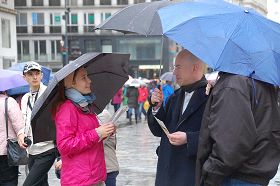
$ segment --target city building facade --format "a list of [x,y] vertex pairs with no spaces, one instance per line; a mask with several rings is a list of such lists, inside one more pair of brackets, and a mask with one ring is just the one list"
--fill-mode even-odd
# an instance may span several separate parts
[[[124,7],[138,3],[156,1],[154,0],[15,0],[15,7],[17,11],[16,21],[17,39],[17,46],[18,62],[33,60],[51,68],[55,71],[60,69],[67,61],[73,60],[82,54],[88,52],[118,52],[131,54],[129,72],[131,76],[138,77],[155,78],[159,76],[160,67],[162,63],[162,72],[172,70],[175,56],[180,47],[163,37],[148,37],[137,35],[124,35],[121,33],[113,31],[103,31],[95,30],[95,26],[99,24],[106,19]],[[250,0],[245,1],[229,0],[231,2],[252,7],[266,15],[266,0]]]
[[13,64],[17,62],[17,58],[16,31],[16,12],[14,8],[14,1],[10,0],[0,0],[0,69],[4,68],[5,69],[9,67]]

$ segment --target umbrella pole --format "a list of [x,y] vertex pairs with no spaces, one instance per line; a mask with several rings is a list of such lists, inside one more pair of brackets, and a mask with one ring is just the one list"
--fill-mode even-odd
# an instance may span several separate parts
[[163,52],[164,38],[165,37],[161,36],[161,55],[159,67],[159,80],[162,73],[162,66],[163,56]]
[[162,34],[161,39],[161,55],[159,67],[159,83],[157,87],[160,89],[161,89],[161,82],[160,78],[162,73],[162,68],[163,54],[164,39],[164,37]]

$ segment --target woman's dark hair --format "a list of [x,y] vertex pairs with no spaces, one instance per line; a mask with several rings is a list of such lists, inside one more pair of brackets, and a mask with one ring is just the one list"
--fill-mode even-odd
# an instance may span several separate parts
[[[56,113],[61,105],[62,104],[66,101],[65,91],[64,80],[63,80],[59,82],[57,86],[57,93],[54,99],[54,101],[52,105],[52,109],[51,110],[53,118],[55,117]],[[77,73],[80,68],[78,68],[78,69],[74,71],[73,80],[73,82],[75,78]]]
[[65,91],[64,82],[62,79],[62,81],[58,83],[57,88],[57,90],[58,88],[57,93],[54,99],[54,103],[53,101],[51,112],[52,112],[52,116],[55,117],[56,113],[58,110],[61,104],[65,102],[66,98],[65,95]]

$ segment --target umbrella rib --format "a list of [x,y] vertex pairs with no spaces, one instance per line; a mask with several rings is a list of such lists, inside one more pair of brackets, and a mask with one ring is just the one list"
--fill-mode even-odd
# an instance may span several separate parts
[[[228,38],[226,44],[225,44],[223,49],[220,55],[219,56],[218,60],[217,61],[217,62],[221,60],[220,59],[223,53],[224,53],[225,47],[228,43],[231,37],[235,32],[237,28],[236,27]],[[234,42],[233,41],[231,42],[236,44],[235,45],[243,51],[244,51],[241,47]],[[239,22],[238,26],[240,26],[240,22],[244,22],[243,21],[245,18],[245,17],[244,15],[242,21],[240,21]],[[218,69],[213,69],[216,70]]]
[[89,76],[92,75],[106,73],[113,74],[120,77],[129,78],[126,76],[124,76],[114,72],[106,71],[103,71],[95,73],[90,73],[88,74]]

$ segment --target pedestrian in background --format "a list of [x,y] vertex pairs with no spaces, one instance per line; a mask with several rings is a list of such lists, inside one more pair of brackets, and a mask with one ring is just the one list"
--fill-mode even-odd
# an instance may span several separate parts
[[[174,74],[176,77],[176,81],[181,87],[172,95],[168,98],[165,106],[163,106],[163,100],[162,91],[156,88],[152,94],[151,99],[150,107],[148,111],[148,125],[154,136],[161,137],[160,145],[157,150],[158,160],[155,186],[194,186],[195,182],[195,174],[196,156],[198,145],[198,138],[203,114],[207,99],[205,92],[207,81],[203,74],[204,70],[204,66],[203,62],[187,50],[183,50],[178,53],[175,62]],[[163,121],[170,134],[165,134],[155,119],[154,116]]]
[[138,119],[141,120],[142,118],[141,119],[141,114],[143,113],[145,117],[145,121],[146,120],[146,116],[147,114],[143,107],[144,104],[148,97],[148,90],[146,86],[147,85],[143,83],[143,85],[142,83],[138,89]]
[[163,96],[164,100],[163,103],[165,107],[167,99],[167,98],[174,93],[174,89],[172,85],[172,82],[170,81],[165,81],[165,83],[162,87]]
[[[29,172],[22,186],[33,186],[37,185],[44,186],[50,185],[48,183],[48,172],[52,166],[56,158],[57,152],[55,145],[53,141],[47,141],[34,144],[32,143],[28,148],[29,160],[28,164]],[[29,62],[24,66],[23,73],[25,79],[28,83],[30,87],[30,91],[23,96],[21,100],[21,107],[24,118],[25,128],[25,135],[29,137],[32,141],[33,137],[31,126],[31,116],[32,110],[37,99],[42,95],[46,88],[46,87],[41,81],[43,76],[41,67],[38,63],[34,62]]]
[[58,93],[57,100],[54,102],[52,110],[56,125],[57,139],[57,146],[60,153],[62,162],[61,175],[61,186],[76,185],[88,185],[99,186],[104,185],[104,181],[106,180],[106,172],[103,143],[102,140],[107,138],[107,137],[115,132],[115,125],[112,123],[106,123],[100,126],[95,114],[93,111],[93,104],[95,97],[91,89],[91,80],[88,78],[86,68],[81,67],[74,72],[73,72],[61,81],[58,86]]
[[111,103],[114,107],[114,110],[115,112],[119,109],[122,102],[123,97],[123,93],[122,88],[121,89],[120,88],[114,96],[111,102]]
[[23,116],[21,113],[20,108],[16,100],[11,97],[8,97],[5,91],[1,91],[0,94],[0,186],[17,186],[18,184],[18,173],[19,167],[17,166],[9,166],[8,164],[7,153],[7,144],[6,125],[5,112],[6,114],[5,107],[5,99],[7,102],[7,106],[8,106],[7,110],[8,120],[8,138],[18,138],[18,142],[22,149],[27,147],[27,144],[24,143],[24,127]]
[[132,124],[132,113],[134,110],[135,117],[135,121],[137,124],[138,120],[138,87],[136,86],[130,86],[127,88],[126,95],[128,99],[128,104],[129,110],[128,108],[129,123]]

